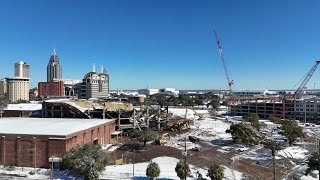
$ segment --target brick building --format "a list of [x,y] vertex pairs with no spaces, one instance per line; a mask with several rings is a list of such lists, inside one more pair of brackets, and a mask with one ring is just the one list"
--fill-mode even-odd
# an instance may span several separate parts
[[2,165],[11,166],[45,168],[49,168],[50,166],[49,158],[62,158],[65,153],[80,144],[88,144],[92,143],[101,145],[114,143],[110,135],[115,132],[115,120],[109,119],[67,119],[45,118],[47,119],[39,118],[0,118],[0,161]]
[[38,95],[41,97],[58,97],[63,96],[65,95],[64,90],[64,82],[60,80],[52,80],[49,82],[39,82],[38,85]]

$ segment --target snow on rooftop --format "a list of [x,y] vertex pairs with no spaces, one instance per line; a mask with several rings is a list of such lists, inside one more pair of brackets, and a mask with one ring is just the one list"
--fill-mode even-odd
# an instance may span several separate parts
[[0,118],[0,134],[19,134],[42,135],[47,135],[64,136],[87,129],[93,127],[109,122],[114,121],[111,119],[75,119],[53,118]]
[[18,104],[8,104],[6,108],[4,109],[7,110],[15,110],[28,111],[32,111],[41,110],[42,108],[42,104],[30,103],[22,103]]

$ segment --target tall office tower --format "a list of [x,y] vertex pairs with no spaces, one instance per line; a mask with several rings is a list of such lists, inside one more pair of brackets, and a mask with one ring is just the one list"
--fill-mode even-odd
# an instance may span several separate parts
[[15,64],[15,77],[24,78],[30,78],[30,69],[29,71],[30,67],[29,64],[25,63],[27,62],[20,61],[16,63]]
[[55,48],[53,52],[53,53],[50,58],[47,68],[47,82],[50,82],[52,80],[61,80],[62,78],[62,67],[59,61],[59,59],[56,53]]
[[95,70],[95,66],[94,65],[92,72],[87,73],[84,77],[81,84],[81,93],[79,94],[79,98],[81,99],[100,98],[104,98],[109,97],[109,74],[108,74],[106,69],[102,67],[101,66],[101,71],[98,75]]

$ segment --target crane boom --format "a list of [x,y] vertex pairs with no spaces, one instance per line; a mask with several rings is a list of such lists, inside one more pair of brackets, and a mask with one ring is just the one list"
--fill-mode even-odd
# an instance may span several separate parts
[[299,97],[300,96],[303,94],[303,89],[311,78],[316,70],[320,62],[320,61],[316,61],[316,63],[307,74],[306,76],[298,88],[295,92],[295,95]]
[[229,95],[231,96],[232,100],[234,99],[232,85],[233,87],[233,83],[234,84],[229,75],[229,74],[224,58],[222,49],[220,43],[218,36],[216,32],[217,31],[214,31],[217,42],[219,53],[219,54],[221,58],[225,73],[228,83],[229,89]]

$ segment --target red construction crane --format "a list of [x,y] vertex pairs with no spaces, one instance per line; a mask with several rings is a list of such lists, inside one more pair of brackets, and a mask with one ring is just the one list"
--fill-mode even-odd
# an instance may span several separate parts
[[303,80],[301,84],[300,84],[298,88],[295,92],[295,98],[298,98],[303,95],[303,90],[306,86],[306,85],[313,75],[317,68],[320,62],[320,61],[316,61],[316,63],[306,75]]
[[[222,62],[222,63],[224,67],[225,74],[228,82],[229,90],[229,95],[231,99],[231,104],[235,102],[235,97],[234,99],[233,91],[232,87],[234,83],[233,84],[233,80],[231,80],[228,69],[227,68],[224,58],[222,49],[220,43],[218,36],[215,30],[214,31],[217,42],[219,52]],[[230,103],[230,100],[229,101]]]

